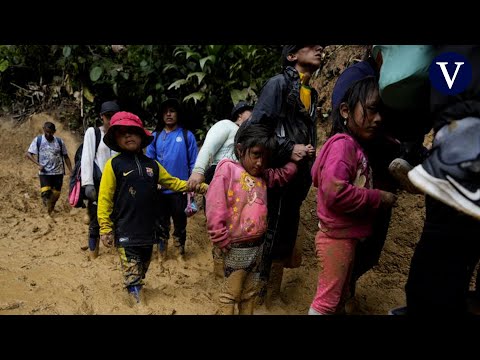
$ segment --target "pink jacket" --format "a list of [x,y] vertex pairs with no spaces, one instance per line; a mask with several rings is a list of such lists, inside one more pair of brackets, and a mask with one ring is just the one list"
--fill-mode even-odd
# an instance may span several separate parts
[[311,171],[314,186],[318,188],[317,195],[317,212],[320,230],[324,231],[326,236],[334,238],[363,238],[371,235],[373,219],[381,201],[380,191],[372,188],[372,172],[362,148],[354,138],[347,134],[336,134],[325,143],[315,161]]
[[267,187],[282,186],[292,179],[298,169],[294,163],[287,163],[283,168],[273,169],[266,169],[263,178],[250,176],[239,163],[226,158],[218,164],[213,178],[206,195],[206,207],[207,229],[212,242],[222,248],[233,242],[245,242],[257,239],[265,233],[267,226]]

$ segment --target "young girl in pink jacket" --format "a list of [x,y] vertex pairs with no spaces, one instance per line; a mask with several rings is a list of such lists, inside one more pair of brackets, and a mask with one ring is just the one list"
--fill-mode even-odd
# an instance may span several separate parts
[[234,315],[235,304],[238,304],[239,314],[253,314],[256,296],[259,290],[259,269],[267,223],[267,187],[282,186],[292,179],[297,170],[297,166],[291,162],[287,163],[283,168],[275,169],[266,169],[268,158],[275,145],[275,141],[273,135],[269,129],[263,125],[258,124],[246,126],[243,124],[236,134],[234,145],[238,162],[229,159],[225,159],[219,162],[206,195],[206,206],[207,228],[210,237],[214,245],[222,250],[224,257],[224,283],[219,298],[221,314]]
[[342,312],[353,265],[356,243],[371,235],[374,216],[381,206],[391,207],[396,199],[394,194],[372,188],[372,172],[366,155],[362,146],[374,138],[378,132],[382,119],[379,111],[381,104],[376,80],[372,75],[362,78],[352,78],[345,88],[345,92],[341,98],[341,103],[332,112],[333,124],[331,136],[322,148],[311,170],[314,186],[318,188],[317,195],[317,213],[319,220],[319,229],[315,239],[317,255],[321,263],[316,294],[309,310],[309,315],[333,314]]

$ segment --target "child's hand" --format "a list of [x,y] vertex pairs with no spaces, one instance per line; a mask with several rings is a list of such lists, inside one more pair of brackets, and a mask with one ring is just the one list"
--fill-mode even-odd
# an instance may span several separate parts
[[381,197],[381,205],[385,207],[392,207],[395,203],[397,199],[397,196],[394,194],[393,193],[381,190],[380,189]]
[[310,144],[308,144],[307,146],[306,144],[307,155],[312,158],[314,158],[316,155],[316,151],[315,147]]
[[292,152],[291,157],[290,159],[295,162],[297,162],[301,160],[306,156],[307,156],[307,146],[303,144],[295,144],[293,149]]
[[198,185],[193,189],[196,193],[202,194],[205,194],[207,192],[208,188],[208,184],[204,183],[202,183]]
[[188,187],[191,189],[196,189],[201,183],[205,181],[205,179],[204,175],[197,173],[193,172],[190,176],[188,180]]
[[107,233],[109,234],[104,234],[100,235],[100,238],[104,246],[108,248],[112,247],[114,239],[112,233]]

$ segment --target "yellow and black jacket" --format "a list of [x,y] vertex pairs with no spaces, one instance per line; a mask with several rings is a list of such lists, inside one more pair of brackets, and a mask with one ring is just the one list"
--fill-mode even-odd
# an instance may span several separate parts
[[187,182],[171,176],[158,162],[147,157],[141,153],[126,153],[121,153],[107,161],[101,179],[98,201],[98,220],[100,227],[100,234],[115,233],[115,246],[131,246],[150,245],[156,243],[154,230],[158,204],[157,191],[157,185],[179,192],[187,190]]

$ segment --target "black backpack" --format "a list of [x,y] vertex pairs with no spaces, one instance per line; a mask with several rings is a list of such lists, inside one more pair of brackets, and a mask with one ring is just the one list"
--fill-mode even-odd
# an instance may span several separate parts
[[[84,201],[87,200],[83,187],[81,187],[81,163],[83,147],[83,142],[78,148],[75,153],[74,160],[74,166],[70,177],[69,188],[69,199],[76,199],[74,200],[70,200],[70,205],[75,208],[86,208]],[[101,172],[97,165],[94,162],[94,177],[95,187],[98,188],[99,186],[101,176]],[[97,152],[101,138],[100,128],[96,127],[94,128],[95,134],[95,153]],[[80,194],[77,196],[73,196],[74,191]]]

